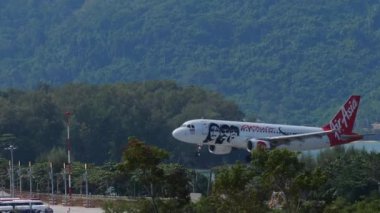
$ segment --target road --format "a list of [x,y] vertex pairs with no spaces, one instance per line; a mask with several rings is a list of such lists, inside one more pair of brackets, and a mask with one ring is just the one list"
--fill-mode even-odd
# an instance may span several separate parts
[[53,209],[54,213],[103,213],[104,211],[100,208],[88,208],[75,206],[67,207],[69,206],[55,205],[51,205],[49,206]]

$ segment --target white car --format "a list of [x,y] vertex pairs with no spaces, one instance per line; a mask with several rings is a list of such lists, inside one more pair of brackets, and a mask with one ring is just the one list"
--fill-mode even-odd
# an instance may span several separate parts
[[16,199],[18,200],[6,201],[0,202],[0,212],[4,213],[19,212],[38,213],[53,212],[51,208],[50,208],[41,201],[39,200],[26,200]]

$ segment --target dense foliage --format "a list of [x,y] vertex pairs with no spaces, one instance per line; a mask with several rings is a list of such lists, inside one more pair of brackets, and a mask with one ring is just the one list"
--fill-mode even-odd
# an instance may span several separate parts
[[[172,130],[188,119],[207,117],[235,119],[239,120],[243,118],[243,114],[233,102],[224,100],[220,95],[194,87],[181,87],[172,82],[166,81],[153,81],[136,84],[120,84],[99,86],[80,84],[72,84],[55,88],[44,85],[33,91],[5,90],[0,93],[0,146],[4,147],[12,143],[19,148],[15,152],[15,161],[26,163],[37,158],[46,159],[48,152],[55,147],[66,150],[66,126],[64,113],[68,111],[73,113],[70,119],[70,140],[74,160],[93,163],[116,162],[120,161],[129,136],[135,136],[149,143],[165,149],[173,153],[168,161],[178,163],[182,163],[188,166],[208,167],[216,164],[223,160],[231,159],[231,157],[211,157],[208,153],[195,160],[196,147],[176,141],[171,135]],[[9,157],[9,151],[2,150],[1,155]],[[61,155],[52,154],[57,157]]]
[[378,1],[334,1],[256,0],[227,1],[223,0],[191,1],[160,0],[156,1],[92,0],[64,0],[46,1],[2,0],[0,6],[0,87],[35,87],[38,83],[63,84],[70,82],[89,82],[94,83],[127,82],[151,79],[174,79],[185,84],[195,84],[216,90],[234,99],[245,111],[259,116],[266,121],[321,125],[350,94],[357,93],[364,95],[365,105],[359,115],[361,127],[380,120],[378,102],[380,95],[379,81],[380,13]]
[[[369,153],[363,150],[345,149],[341,147],[324,150],[316,157],[296,153],[283,149],[268,151],[259,150],[252,153],[252,161],[246,164],[238,163],[216,167],[211,170],[215,178],[207,177],[211,189],[204,193],[199,202],[195,203],[189,202],[189,191],[202,192],[193,186],[200,184],[201,178],[193,178],[193,172],[179,164],[166,163],[165,159],[169,156],[167,151],[147,144],[136,138],[130,137],[128,141],[128,145],[123,151],[123,157],[120,163],[108,163],[102,166],[87,165],[89,189],[89,193],[110,195],[110,192],[136,199],[129,201],[122,200],[106,202],[103,209],[107,212],[236,212],[310,212],[378,212],[380,199],[379,190],[380,175],[379,170],[380,154],[373,152]],[[62,179],[63,169],[60,165],[60,157],[56,158],[54,154],[61,156],[59,149],[54,149],[47,155],[47,159],[32,164],[33,176],[33,190],[40,192],[50,192],[49,165],[47,161],[56,161],[53,167],[54,176],[57,186],[56,191],[63,195],[64,191]],[[83,163],[76,161],[73,165],[73,193],[83,193],[84,181],[83,176],[85,171]],[[0,158],[0,176],[1,184],[5,186],[10,182],[6,172],[8,161]],[[24,191],[29,189],[28,172],[29,167],[22,165],[22,170]]]
[[[378,212],[380,199],[378,184],[379,175],[378,170],[380,155],[376,153],[370,153],[363,151],[351,149],[337,148],[339,149],[325,150],[315,159],[308,156],[297,157],[297,153],[281,150],[275,150],[268,152],[254,152],[251,164],[247,165],[238,164],[225,166],[216,170],[216,177],[213,187],[213,193],[195,205],[196,212],[249,212],[253,211],[258,212],[357,212]],[[282,192],[281,199],[274,199],[273,194]]]
[[[185,205],[178,205],[181,196],[172,197],[161,195],[157,200],[157,212],[253,212],[323,212],[327,213],[334,212],[378,212],[380,199],[378,187],[380,177],[378,171],[380,155],[376,153],[369,153],[362,150],[339,148],[323,151],[315,158],[306,155],[300,156],[296,153],[286,150],[258,151],[252,152],[252,161],[248,164],[239,163],[213,168],[212,171],[215,175],[215,179],[212,184],[212,191],[207,196],[203,196],[199,202]],[[104,206],[109,213],[113,210],[137,210],[153,212],[152,202],[143,199],[132,202],[111,202]],[[139,155],[144,159],[143,153],[131,149],[128,154]],[[187,176],[177,172],[177,179],[182,181]],[[146,160],[133,161],[141,164],[142,168],[146,167]],[[179,193],[185,187],[186,182],[176,187]],[[163,173],[157,173],[156,180],[165,181],[162,177]],[[149,161],[151,166],[155,167],[153,161]],[[129,163],[126,157],[124,163]],[[175,184],[176,182],[168,181]]]

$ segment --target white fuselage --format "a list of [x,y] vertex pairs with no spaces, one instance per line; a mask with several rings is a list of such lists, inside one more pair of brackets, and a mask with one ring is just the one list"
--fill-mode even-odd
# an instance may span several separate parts
[[[265,140],[267,138],[272,138],[278,136],[292,135],[317,132],[323,131],[323,129],[318,127],[312,127],[288,125],[244,122],[220,120],[200,119],[187,121],[182,125],[173,131],[173,136],[177,139],[184,142],[200,145],[210,145],[227,146],[244,149],[247,149],[247,142],[251,139]],[[318,138],[305,138],[297,140],[289,140],[289,142],[281,144],[276,148],[286,148],[295,151],[300,151],[318,149],[330,147],[330,142],[328,137],[325,135]]]

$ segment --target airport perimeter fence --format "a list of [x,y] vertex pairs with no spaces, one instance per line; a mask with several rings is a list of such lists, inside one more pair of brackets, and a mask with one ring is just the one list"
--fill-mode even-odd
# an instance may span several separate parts
[[[71,200],[69,195],[61,194],[41,193],[32,193],[31,197],[29,191],[24,191],[21,194],[16,192],[16,197],[26,199],[36,199],[41,200],[52,205],[62,205],[73,206],[96,207],[101,207],[104,202],[108,201],[121,200],[130,201],[134,201],[137,199],[128,196],[104,195],[91,195],[87,196],[84,194],[71,194]],[[9,190],[5,189],[6,190],[0,191],[0,197],[10,197]]]

